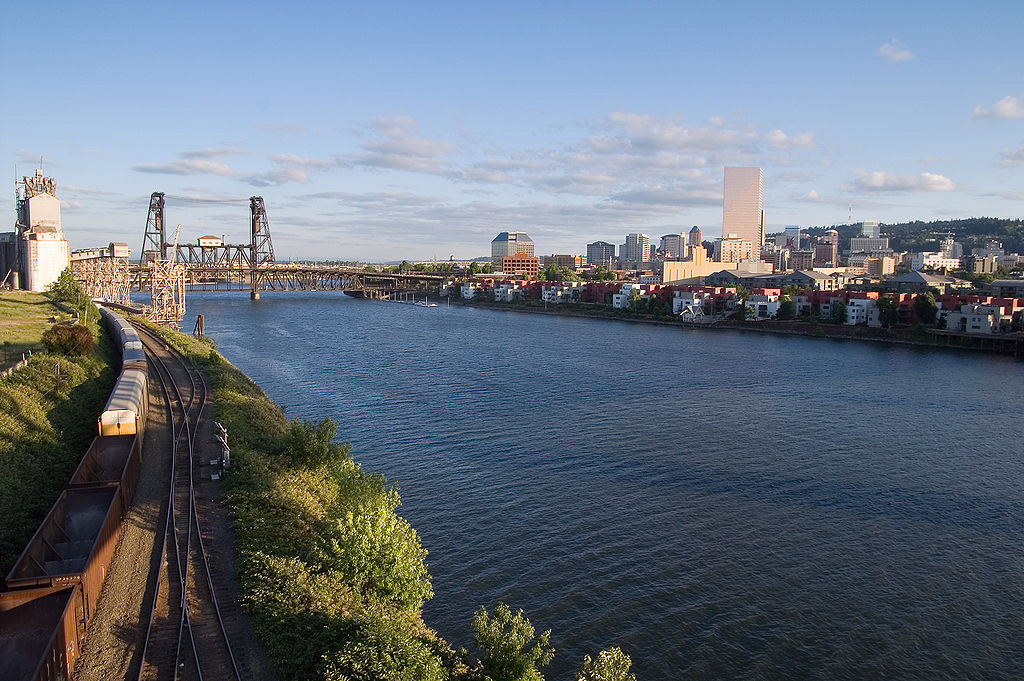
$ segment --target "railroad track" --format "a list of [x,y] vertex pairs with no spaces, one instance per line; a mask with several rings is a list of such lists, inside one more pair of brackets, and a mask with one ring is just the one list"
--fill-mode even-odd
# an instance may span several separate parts
[[208,386],[204,375],[154,334],[141,326],[138,330],[150,360],[150,380],[164,396],[171,436],[172,461],[162,533],[157,540],[161,558],[137,677],[138,681],[243,680],[228,636],[235,623],[222,615],[217,599],[198,516],[195,490],[199,466],[197,440],[198,429],[208,405]]

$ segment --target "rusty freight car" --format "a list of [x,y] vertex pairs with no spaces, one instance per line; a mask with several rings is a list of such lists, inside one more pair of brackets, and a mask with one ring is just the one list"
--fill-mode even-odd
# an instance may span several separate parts
[[43,587],[58,588],[80,584],[83,592],[83,610],[86,621],[92,618],[110,559],[120,532],[122,513],[121,495],[116,487],[95,487],[91,488],[69,488],[62,493],[6,578],[6,587],[11,590]]
[[112,487],[120,485],[121,509],[122,517],[127,515],[137,481],[142,460],[141,444],[143,437],[139,434],[95,437],[70,481],[69,487],[79,488],[103,486]]
[[71,677],[85,631],[82,588],[78,584],[62,589],[25,589],[0,593],[0,679],[7,681],[65,681]]

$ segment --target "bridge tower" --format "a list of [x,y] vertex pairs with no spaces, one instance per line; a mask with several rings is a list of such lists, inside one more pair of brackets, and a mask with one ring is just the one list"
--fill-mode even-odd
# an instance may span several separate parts
[[262,275],[258,267],[265,263],[273,263],[275,259],[270,232],[269,222],[266,212],[263,197],[253,196],[250,200],[251,234],[251,241],[249,258],[250,272],[251,297],[254,301],[259,299],[259,291],[262,280]]
[[140,254],[140,266],[157,259],[167,260],[167,249],[169,245],[166,240],[164,210],[165,201],[163,192],[153,192],[151,196],[143,244]]

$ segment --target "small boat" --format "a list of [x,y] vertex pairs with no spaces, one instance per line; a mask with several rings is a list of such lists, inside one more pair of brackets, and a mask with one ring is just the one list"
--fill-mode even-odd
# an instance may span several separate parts
[[423,307],[437,307],[437,304],[428,302],[426,296],[423,301],[415,301],[415,305]]

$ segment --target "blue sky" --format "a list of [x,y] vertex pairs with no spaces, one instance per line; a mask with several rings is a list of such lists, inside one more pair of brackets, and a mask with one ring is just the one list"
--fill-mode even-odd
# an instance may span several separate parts
[[[168,224],[182,223],[182,241],[212,232],[234,243],[247,241],[248,196],[264,196],[277,257],[382,260],[467,258],[487,253],[497,231],[517,229],[532,235],[539,253],[582,253],[596,238],[621,244],[628,231],[658,236],[698,225],[708,237],[721,235],[723,166],[763,166],[768,230],[864,220],[948,219],[973,216],[1024,217],[1024,6],[1018,2],[932,3],[420,2],[339,3],[322,9],[299,3],[201,3],[185,0],[159,12],[145,3],[46,3],[8,13],[0,28],[3,75],[0,151],[14,177],[32,173],[42,156],[45,174],[56,177],[65,231],[73,249],[125,240],[134,251],[141,246],[150,192],[166,192]],[[13,187],[0,198],[0,208],[14,224]]]

